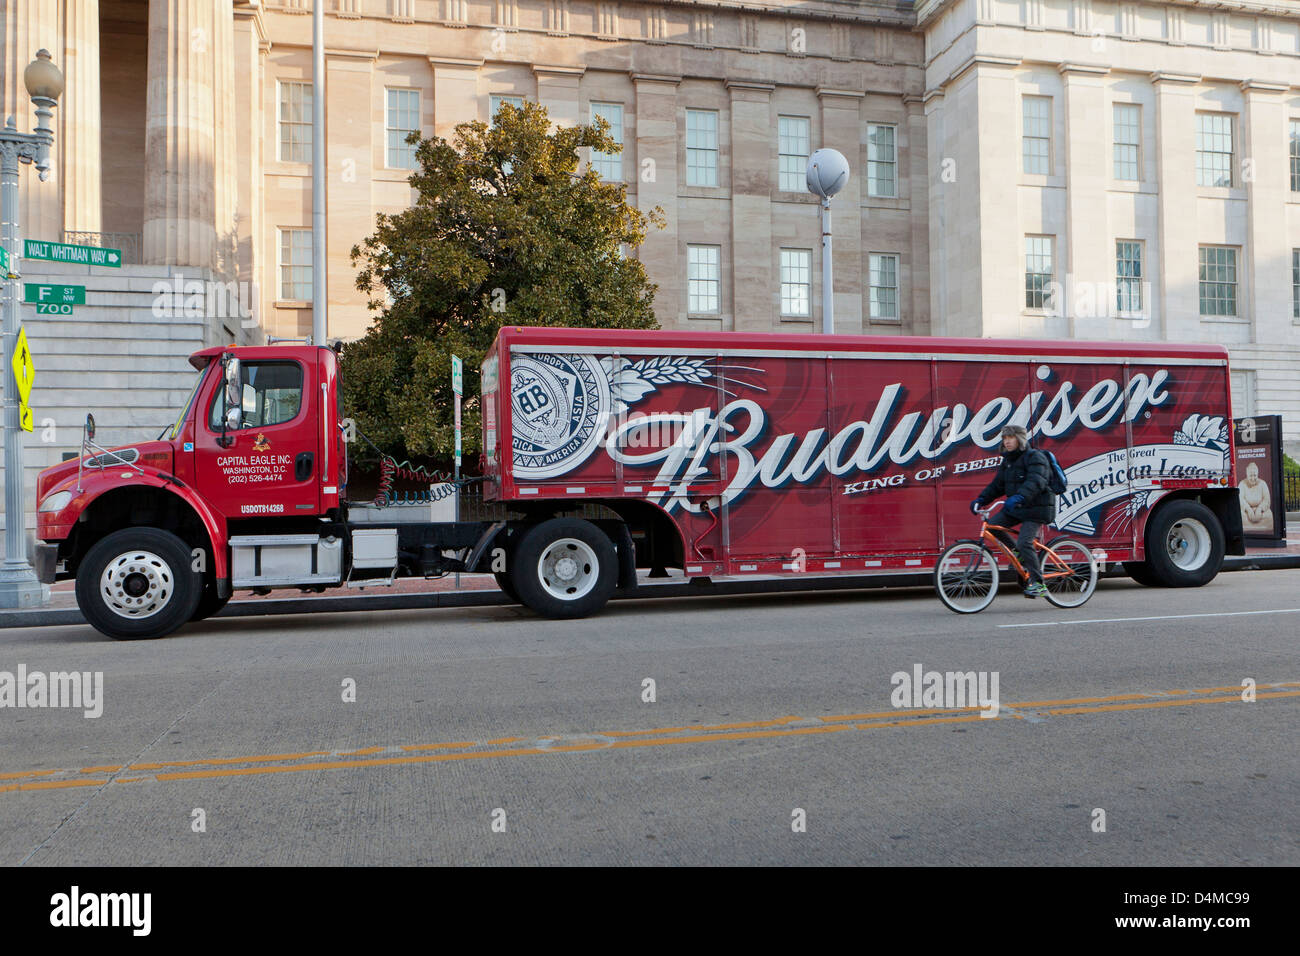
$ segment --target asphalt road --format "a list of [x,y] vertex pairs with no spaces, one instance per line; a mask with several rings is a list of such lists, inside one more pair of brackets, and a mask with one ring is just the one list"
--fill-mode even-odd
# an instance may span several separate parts
[[[0,630],[0,672],[103,671],[103,716],[72,709],[0,708],[0,861],[7,865],[296,864],[1300,864],[1300,627],[1300,570],[1227,573],[1203,589],[1171,591],[1106,580],[1088,605],[1069,612],[1007,594],[978,617],[952,615],[925,589],[621,601],[591,620],[552,623],[511,606],[211,620],[157,642],[115,643],[85,626]],[[924,670],[997,673],[1000,710],[991,720],[972,709],[893,707],[893,674]],[[1254,701],[1241,700],[1246,679],[1257,683]]]

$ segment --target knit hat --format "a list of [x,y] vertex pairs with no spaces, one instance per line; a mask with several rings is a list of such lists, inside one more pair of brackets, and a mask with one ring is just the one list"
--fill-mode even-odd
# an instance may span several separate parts
[[1024,450],[1028,444],[1028,434],[1027,429],[1020,425],[1010,424],[1003,427],[1001,431],[1001,437],[1014,436],[1018,439],[1021,450]]

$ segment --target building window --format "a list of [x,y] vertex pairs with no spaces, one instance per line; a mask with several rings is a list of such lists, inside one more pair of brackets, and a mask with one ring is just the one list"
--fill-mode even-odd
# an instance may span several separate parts
[[897,193],[897,154],[896,127],[883,125],[868,125],[868,195],[875,197],[895,197]]
[[1233,183],[1233,118],[1231,114],[1213,113],[1197,113],[1196,171],[1198,185],[1204,187],[1231,187]]
[[687,186],[718,186],[718,115],[716,111],[687,109],[686,113],[687,131]]
[[[621,146],[623,142],[623,108],[622,104],[592,102],[591,107],[591,114],[593,125],[596,118],[604,119],[610,126],[609,134],[613,140]],[[602,179],[610,181],[622,181],[622,153],[606,153],[593,150],[591,157],[591,166]]]
[[899,257],[895,254],[869,254],[869,318],[875,320],[895,321],[899,320],[898,301],[898,269]]
[[414,169],[416,146],[405,142],[410,133],[421,131],[420,110],[420,94],[418,90],[406,89],[387,89],[386,120],[387,147],[386,164],[389,168],[402,169]]
[[1289,123],[1289,148],[1290,170],[1290,188],[1292,192],[1300,193],[1300,120],[1292,119]]
[[1027,236],[1025,240],[1025,304],[1027,309],[1042,310],[1052,308],[1051,284],[1053,280],[1053,238],[1044,236]]
[[1113,175],[1116,180],[1140,181],[1140,154],[1141,106],[1129,104],[1114,104],[1113,111],[1114,141],[1113,146]]
[[720,246],[690,245],[688,249],[688,312],[692,314],[703,313],[716,313],[720,311]]
[[312,125],[313,103],[312,84],[303,82],[281,82],[279,86],[279,158],[281,162],[310,163],[312,158]]
[[489,98],[490,104],[489,127],[493,127],[498,113],[502,105],[508,104],[517,109],[523,109],[524,97],[511,95],[491,94]]
[[1300,249],[1292,249],[1292,280],[1293,302],[1293,318],[1300,320]]
[[810,154],[811,120],[806,117],[778,116],[779,160],[779,187],[780,191],[802,192],[806,191],[806,181],[807,161]]
[[284,300],[311,301],[313,296],[313,279],[312,232],[308,229],[280,229],[280,298]]
[[1230,247],[1212,246],[1200,246],[1199,251],[1199,286],[1200,314],[1207,317],[1224,316],[1236,316],[1238,287],[1236,249]]
[[1050,175],[1051,159],[1051,98],[1040,96],[1023,96],[1022,101],[1023,131],[1022,143],[1023,171],[1028,174],[1043,175]]
[[1140,313],[1143,309],[1142,286],[1142,243],[1135,240],[1117,240],[1116,245],[1116,308],[1119,313]]
[[780,254],[780,273],[781,315],[786,316],[810,317],[811,313],[811,250],[781,249]]

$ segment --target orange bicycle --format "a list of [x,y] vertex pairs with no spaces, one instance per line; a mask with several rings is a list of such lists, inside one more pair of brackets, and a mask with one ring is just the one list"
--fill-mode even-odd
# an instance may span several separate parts
[[[1002,555],[1018,575],[1022,585],[1028,581],[1028,575],[1014,551],[995,535],[995,531],[1011,532],[1009,528],[987,524],[992,508],[980,511],[981,531],[979,540],[963,540],[955,543],[943,552],[935,567],[935,587],[944,605],[958,613],[977,613],[990,605],[997,593],[1000,576],[998,554]],[[1081,606],[1093,595],[1099,575],[1098,563],[1090,548],[1077,540],[1062,536],[1045,545],[1040,537],[1034,540],[1034,548],[1038,551],[1047,600],[1057,607],[1067,608]]]

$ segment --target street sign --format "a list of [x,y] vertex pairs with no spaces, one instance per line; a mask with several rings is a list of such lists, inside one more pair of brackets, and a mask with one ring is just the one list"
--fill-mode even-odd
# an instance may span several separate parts
[[84,305],[86,301],[86,288],[83,286],[25,283],[25,302],[31,304],[43,304]]
[[463,364],[459,357],[452,355],[451,358],[452,380],[452,385],[454,393],[459,396],[463,396]]
[[7,277],[9,273],[10,259],[8,250],[0,244],[0,271],[3,275],[3,277]]
[[19,410],[20,424],[21,429],[28,432],[33,432],[33,416],[31,408],[26,403],[20,403]]
[[120,268],[122,264],[121,250],[116,249],[34,240],[25,240],[24,257],[32,259],[79,264]]
[[20,328],[16,342],[12,362],[20,403],[25,405],[29,398],[35,378],[35,370],[25,333],[25,328]]

